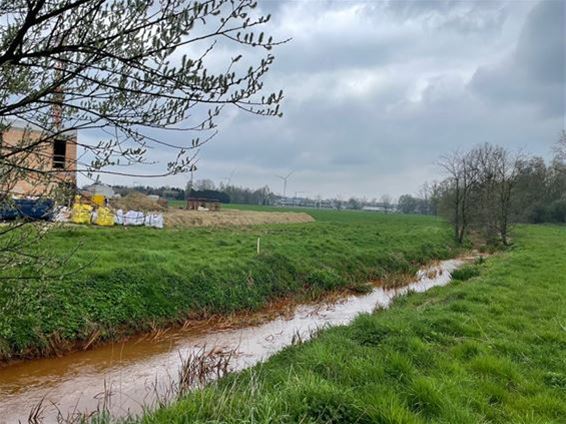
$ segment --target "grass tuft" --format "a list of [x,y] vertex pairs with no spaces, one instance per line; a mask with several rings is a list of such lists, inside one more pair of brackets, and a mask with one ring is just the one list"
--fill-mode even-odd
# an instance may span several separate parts
[[451,273],[453,280],[466,281],[480,275],[480,270],[478,266],[467,265],[460,268],[456,270]]

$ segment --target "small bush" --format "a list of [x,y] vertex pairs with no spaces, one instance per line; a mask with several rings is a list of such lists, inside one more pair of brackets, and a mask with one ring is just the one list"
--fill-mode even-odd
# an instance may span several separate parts
[[479,268],[476,266],[465,266],[456,270],[451,273],[452,279],[462,281],[466,281],[470,279],[479,275],[480,273]]

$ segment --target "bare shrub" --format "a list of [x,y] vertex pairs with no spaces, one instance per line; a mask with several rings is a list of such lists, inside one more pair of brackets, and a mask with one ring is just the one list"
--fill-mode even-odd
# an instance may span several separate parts
[[218,347],[208,350],[204,346],[198,350],[192,352],[185,358],[181,357],[182,363],[179,372],[179,378],[177,392],[179,397],[196,388],[202,387],[212,380],[220,379],[231,371],[231,361],[237,353],[237,348],[226,350]]

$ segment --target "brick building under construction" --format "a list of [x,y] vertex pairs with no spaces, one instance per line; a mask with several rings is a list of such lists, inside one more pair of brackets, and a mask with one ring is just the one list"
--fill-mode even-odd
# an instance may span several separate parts
[[[55,188],[62,187],[74,190],[76,186],[77,140],[77,131],[64,132],[56,137],[51,137],[43,130],[36,126],[22,122],[14,121],[9,125],[7,130],[0,134],[0,151],[4,156],[11,151],[24,150],[24,153],[17,153],[14,157],[14,165],[7,165],[19,168],[8,181],[0,181],[2,191],[16,197],[27,197],[44,196],[52,193]],[[37,147],[28,148],[24,146],[31,146],[37,141]]]

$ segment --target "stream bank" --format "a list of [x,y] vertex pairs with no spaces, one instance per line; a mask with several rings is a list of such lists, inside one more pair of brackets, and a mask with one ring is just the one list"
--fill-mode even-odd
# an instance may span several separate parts
[[[56,271],[52,278],[28,279],[26,269],[0,270],[0,361],[61,355],[79,349],[181,324],[190,319],[232,314],[244,310],[259,310],[277,299],[294,297],[299,299],[356,285],[360,282],[381,279],[391,274],[413,272],[431,260],[452,258],[457,251],[446,224],[430,217],[383,216],[367,213],[321,211],[315,213],[316,223],[225,228],[164,229],[159,231],[149,228],[64,228],[51,230],[37,246],[38,253],[66,259],[62,277]],[[261,254],[257,254],[257,239],[261,238]],[[18,274],[10,280],[10,272]]]
[[200,390],[192,392],[170,405],[131,421],[140,424],[241,423],[381,423],[385,422],[426,423],[566,423],[566,260],[566,226],[530,225],[515,227],[513,248],[478,265],[467,266],[454,273],[454,281],[445,287],[401,298],[386,310],[373,314],[363,314],[348,325],[331,328],[320,333],[311,341],[288,348],[256,367],[224,378]]
[[123,343],[106,345],[87,351],[72,353],[66,356],[18,363],[0,370],[0,424],[26,420],[31,410],[41,403],[40,412],[44,422],[55,422],[58,416],[67,417],[104,410],[114,417],[140,413],[143,408],[153,408],[172,399],[177,378],[183,359],[204,349],[222,352],[233,352],[230,363],[230,371],[236,371],[250,367],[299,340],[307,340],[320,328],[346,324],[362,313],[370,313],[376,308],[386,308],[394,298],[410,291],[422,292],[432,287],[446,285],[450,280],[450,273],[472,258],[444,260],[419,271],[411,283],[402,287],[387,289],[377,287],[367,294],[342,298],[329,303],[299,305],[293,311],[261,324],[238,328],[227,328],[216,323],[210,326],[188,327],[159,333],[152,337],[133,338]]

